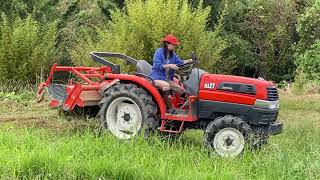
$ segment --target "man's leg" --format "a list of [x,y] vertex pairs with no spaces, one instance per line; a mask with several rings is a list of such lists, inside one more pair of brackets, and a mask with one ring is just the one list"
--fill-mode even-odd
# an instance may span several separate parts
[[170,84],[168,82],[160,80],[155,80],[155,86],[159,87],[163,92],[164,98],[166,104],[166,108],[167,110],[171,110],[172,108],[171,102],[170,98],[171,92]]
[[169,83],[172,90],[177,92],[181,95],[187,91],[181,86],[177,83],[173,81],[170,81]]
[[155,84],[155,86],[159,88],[163,91],[168,91],[172,88],[170,88],[170,84],[168,82],[161,80],[154,80]]

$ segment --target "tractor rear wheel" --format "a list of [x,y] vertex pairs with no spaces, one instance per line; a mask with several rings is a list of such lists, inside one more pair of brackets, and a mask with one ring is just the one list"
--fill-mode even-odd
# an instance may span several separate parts
[[120,84],[109,88],[105,93],[105,97],[101,100],[99,104],[101,108],[100,111],[100,118],[103,125],[115,136],[120,139],[129,139],[140,133],[144,133],[145,137],[146,137],[157,128],[158,124],[157,117],[157,106],[153,101],[151,96],[144,90],[133,84]]
[[234,116],[229,115],[217,118],[213,121],[209,123],[207,127],[205,132],[204,139],[205,146],[209,147],[210,149],[214,149],[217,154],[223,157],[234,157],[239,155],[243,152],[245,148],[245,144],[249,141],[251,134],[251,130],[249,125],[240,118]]

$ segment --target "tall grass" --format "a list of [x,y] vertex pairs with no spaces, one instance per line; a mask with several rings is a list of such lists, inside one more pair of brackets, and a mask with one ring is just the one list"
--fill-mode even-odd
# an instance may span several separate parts
[[[271,138],[269,145],[258,151],[253,152],[247,151],[242,157],[228,159],[219,157],[203,148],[202,143],[202,131],[187,131],[179,140],[161,140],[156,137],[148,141],[139,138],[129,141],[121,141],[106,133],[101,137],[96,137],[92,130],[78,131],[68,131],[58,132],[52,129],[31,127],[27,128],[20,128],[16,125],[7,124],[0,127],[0,177],[6,179],[108,179],[320,179],[320,141],[319,137],[320,119],[319,110],[311,107],[320,105],[318,96],[310,97],[284,97],[284,101],[281,105],[282,109],[279,118],[285,122],[285,128],[283,134]],[[42,110],[36,113],[47,113]]]
[[31,83],[27,81],[26,81],[9,80],[1,82],[0,83],[0,92],[19,92],[21,93],[27,91],[32,91],[36,92],[38,84]]
[[27,81],[19,81],[13,80],[9,80],[5,82],[1,82],[0,80],[0,100],[19,101],[17,102],[29,101],[34,99],[36,95],[37,87],[38,84],[33,84]]
[[47,72],[55,60],[55,49],[57,29],[57,23],[53,22],[43,26],[29,15],[24,19],[17,18],[9,19],[3,14],[1,14],[0,21],[1,21],[0,26],[0,81],[14,80],[17,81],[29,81],[35,84],[36,76],[43,71]]
[[[208,155],[207,151],[196,141],[190,140],[187,136],[175,142],[163,141],[156,138],[147,142],[141,139],[129,141],[119,141],[108,134],[98,139],[89,131],[82,133],[70,133],[58,135],[46,130],[32,129],[23,129],[15,130],[11,127],[2,128],[0,132],[1,141],[0,145],[1,165],[0,170],[1,178],[46,179],[95,179],[99,178],[106,179],[226,179],[311,179],[320,178],[320,154],[319,139],[315,136],[310,136],[310,126],[299,130],[289,129],[283,135],[273,139],[268,147],[259,152],[246,152],[242,158],[226,159]],[[190,133],[193,137],[200,135],[197,133]],[[304,134],[296,137],[297,133]]]
[[[47,108],[47,105],[35,105],[31,103],[23,104],[0,100],[5,106],[0,106],[0,179],[7,179],[320,179],[320,123],[320,95],[290,96],[282,96],[281,108],[279,119],[284,121],[285,128],[282,134],[271,138],[269,144],[258,151],[246,151],[242,157],[228,159],[219,157],[203,148],[202,143],[202,132],[189,130],[178,140],[162,140],[156,137],[148,141],[138,138],[128,141],[118,140],[107,132],[101,137],[97,137],[90,126],[82,126],[83,130],[71,128],[70,123],[58,117],[56,112]],[[15,123],[8,123],[6,120],[16,118]],[[65,126],[63,132],[58,126]]]

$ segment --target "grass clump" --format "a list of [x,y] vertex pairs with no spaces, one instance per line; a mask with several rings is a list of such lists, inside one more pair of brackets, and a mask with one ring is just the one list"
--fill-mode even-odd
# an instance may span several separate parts
[[5,105],[0,107],[0,165],[0,178],[5,179],[320,179],[320,141],[319,136],[320,120],[319,105],[320,95],[305,95],[301,96],[281,95],[281,108],[279,119],[284,122],[284,133],[270,138],[269,144],[258,151],[246,151],[243,156],[236,158],[221,158],[214,154],[208,152],[202,145],[202,131],[187,130],[178,140],[165,140],[155,137],[147,141],[142,138],[138,138],[128,141],[119,140],[106,132],[99,139],[90,126],[90,123],[79,120],[67,121],[58,117],[56,111],[48,108],[46,104],[35,104],[31,103],[24,105],[15,101],[11,102],[0,100]]
[[[315,179],[319,177],[319,162],[320,156],[319,152],[320,148],[318,138],[310,136],[310,131],[304,128],[297,130],[289,129],[283,135],[273,138],[269,146],[265,147],[262,151],[245,153],[242,158],[226,159],[208,155],[207,151],[196,141],[189,141],[188,135],[199,137],[200,133],[190,132],[177,141],[164,141],[157,138],[150,141],[145,141],[141,138],[130,141],[121,141],[108,134],[100,138],[96,138],[89,130],[83,133],[75,133],[69,132],[58,135],[45,129],[22,129],[16,130],[9,127],[1,130],[1,147],[2,167],[0,171],[3,177],[32,179],[36,177],[59,179],[180,179],[288,179]],[[297,132],[305,134],[299,137],[293,137]]]
[[24,101],[29,101],[34,99],[35,93],[31,91],[25,91],[21,93],[17,94],[18,93],[12,92],[8,93],[0,91],[0,100],[5,100],[21,102]]

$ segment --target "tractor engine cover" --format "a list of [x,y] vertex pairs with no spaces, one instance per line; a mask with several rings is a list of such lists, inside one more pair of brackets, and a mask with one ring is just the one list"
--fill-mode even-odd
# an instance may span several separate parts
[[212,119],[218,114],[230,114],[239,116],[254,124],[269,124],[275,122],[277,118],[279,109],[278,93],[274,83],[269,81],[251,78],[237,76],[214,74],[210,74],[206,73],[201,76],[199,91],[199,118]]
[[205,74],[201,76],[199,98],[205,100],[220,101],[234,103],[253,105],[256,99],[268,100],[268,96],[267,89],[270,88],[275,88],[275,86],[272,82],[268,81],[251,78],[236,76],[227,75],[209,74]]

